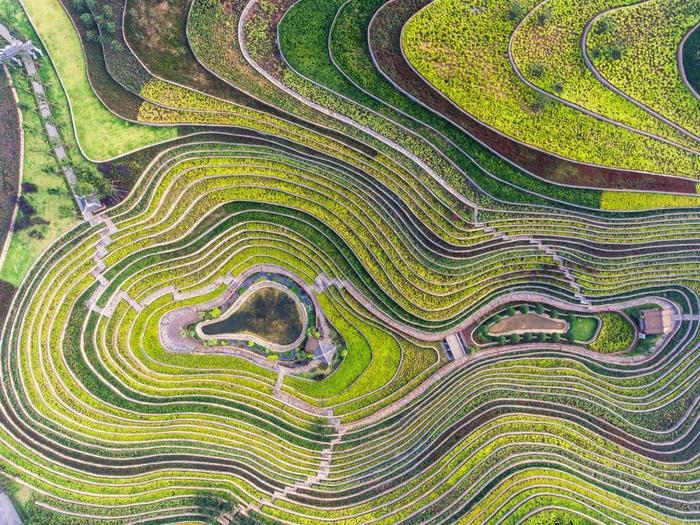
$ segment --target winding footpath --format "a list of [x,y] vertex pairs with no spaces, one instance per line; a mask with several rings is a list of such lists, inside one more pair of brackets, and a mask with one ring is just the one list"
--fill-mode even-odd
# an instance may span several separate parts
[[[57,126],[54,122],[50,106],[47,100],[46,90],[38,71],[38,65],[31,53],[21,52],[20,56],[27,75],[28,75],[38,108],[40,116],[44,124],[47,136],[57,161],[65,176],[77,205],[84,219],[89,220],[98,211],[104,207],[95,194],[81,195],[77,190],[78,180],[67,153]],[[0,23],[0,36],[11,44],[18,45],[23,43],[13,36],[6,26]]]

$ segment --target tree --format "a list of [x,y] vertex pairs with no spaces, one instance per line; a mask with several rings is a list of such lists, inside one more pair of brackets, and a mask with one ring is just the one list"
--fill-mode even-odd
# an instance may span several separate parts
[[551,17],[551,10],[548,8],[544,8],[539,11],[536,17],[536,22],[538,26],[543,27],[546,23]]
[[75,191],[77,195],[83,196],[87,196],[95,193],[95,189],[93,185],[88,181],[83,180],[79,180],[75,187]]
[[535,309],[536,313],[541,315],[545,313],[545,309],[543,304],[542,303],[538,303]]
[[80,15],[80,19],[83,24],[87,27],[92,27],[93,23],[93,18],[91,14],[89,13],[84,13]]
[[610,32],[614,28],[610,20],[604,17],[599,20],[595,27],[595,32],[600,35]]
[[550,101],[549,96],[539,91],[535,93],[533,101],[530,105],[531,108],[534,113],[541,113],[545,108]]
[[516,0],[512,0],[510,4],[508,10],[508,18],[514,21],[519,22],[523,19],[527,12],[525,8],[520,1]]
[[541,79],[544,74],[544,69],[542,65],[538,63],[537,63],[530,65],[529,71],[532,76],[539,79],[540,77]]

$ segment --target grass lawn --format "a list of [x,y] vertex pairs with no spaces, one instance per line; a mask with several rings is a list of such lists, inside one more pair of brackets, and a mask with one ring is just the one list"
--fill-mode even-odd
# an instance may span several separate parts
[[[173,128],[157,128],[130,123],[115,116],[103,105],[93,92],[86,75],[86,64],[78,36],[68,16],[63,9],[58,0],[23,0],[24,5],[36,29],[40,35],[62,80],[73,109],[78,140],[87,156],[95,160],[103,160],[117,156],[134,149],[160,141],[175,137],[178,132]],[[0,5],[7,4],[9,0],[0,0]]]
[[591,340],[595,334],[599,321],[594,317],[575,316],[570,328],[569,334],[573,339],[574,341],[581,342],[586,342]]

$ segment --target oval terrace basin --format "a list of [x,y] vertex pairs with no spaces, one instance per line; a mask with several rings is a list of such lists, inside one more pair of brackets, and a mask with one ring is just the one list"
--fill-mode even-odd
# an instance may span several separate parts
[[548,316],[530,312],[524,314],[520,313],[501,319],[489,327],[488,334],[496,336],[531,333],[564,333],[570,328],[567,321],[559,319],[554,319]]

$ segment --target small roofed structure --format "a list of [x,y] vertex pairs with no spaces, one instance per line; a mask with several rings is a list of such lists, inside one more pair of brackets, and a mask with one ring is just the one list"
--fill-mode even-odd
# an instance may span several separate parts
[[41,55],[41,51],[34,46],[31,41],[26,41],[24,42],[14,42],[0,49],[0,63],[6,63],[11,61],[20,64],[19,58],[22,53],[27,53],[34,57]]
[[313,355],[314,359],[318,359],[330,365],[333,359],[336,349],[336,348],[331,339],[319,339],[315,337],[308,337],[305,347],[305,352]]
[[466,356],[466,351],[463,343],[459,334],[458,333],[454,333],[447,336],[443,342],[443,347],[450,361],[454,360],[459,359]]
[[93,214],[98,212],[105,208],[105,204],[104,206],[94,193],[90,195],[84,196],[76,195],[76,198],[81,214],[85,214],[88,213]]
[[642,310],[640,313],[640,327],[643,332],[648,335],[652,335],[665,334],[671,331],[673,324],[673,319],[672,312],[666,308],[654,309]]

